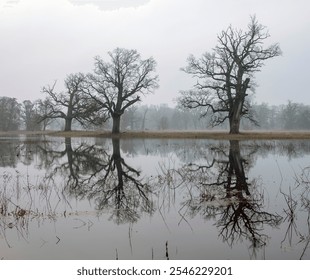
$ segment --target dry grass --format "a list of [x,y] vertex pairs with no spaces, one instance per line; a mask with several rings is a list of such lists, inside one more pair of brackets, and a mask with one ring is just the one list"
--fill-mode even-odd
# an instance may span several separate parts
[[179,138],[190,139],[212,139],[235,140],[254,140],[285,139],[310,139],[310,131],[243,131],[237,135],[232,135],[224,131],[216,131],[212,130],[200,131],[127,131],[122,132],[118,135],[113,134],[109,131],[92,131],[78,130],[69,132],[61,131],[22,131],[0,132],[0,136],[7,137],[21,135],[35,136],[44,135],[58,137],[104,137],[109,138],[113,137],[124,138],[168,138],[175,139]]

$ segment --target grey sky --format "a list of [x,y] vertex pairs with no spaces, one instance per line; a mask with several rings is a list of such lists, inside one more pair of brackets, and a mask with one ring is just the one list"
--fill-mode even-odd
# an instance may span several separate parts
[[150,1],[148,0],[69,0],[72,4],[79,5],[93,5],[97,7],[102,10],[116,10],[122,8],[138,7]]
[[44,98],[40,88],[57,80],[59,90],[67,74],[78,72],[88,72],[92,70],[95,55],[106,57],[106,53],[117,47],[138,49],[144,59],[152,55],[158,63],[157,72],[160,79],[160,87],[154,94],[143,99],[149,104],[172,103],[180,90],[189,89],[195,81],[178,69],[186,65],[186,60],[189,54],[199,56],[206,51],[210,51],[216,45],[216,35],[230,24],[236,27],[246,29],[250,16],[256,14],[258,21],[268,28],[271,36],[268,40],[268,44],[279,42],[284,55],[267,62],[261,73],[256,75],[259,86],[256,91],[255,99],[257,103],[266,102],[273,104],[285,104],[288,99],[310,105],[310,96],[308,84],[310,77],[308,66],[310,59],[310,2],[306,0],[220,0],[83,0],[0,0],[0,96],[15,97],[19,100]]

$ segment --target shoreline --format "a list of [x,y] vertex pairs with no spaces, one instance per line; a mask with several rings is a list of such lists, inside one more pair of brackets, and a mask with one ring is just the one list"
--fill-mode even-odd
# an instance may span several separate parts
[[310,131],[241,131],[240,134],[232,135],[225,131],[215,131],[211,130],[201,131],[174,131],[170,130],[158,131],[124,131],[119,134],[112,134],[111,131],[97,131],[75,130],[67,132],[61,131],[48,130],[46,131],[16,131],[0,132],[0,137],[13,137],[18,135],[35,136],[42,136],[42,135],[54,137],[92,137],[115,138],[148,138],[182,139],[204,139],[227,140],[284,140],[288,139],[297,140],[310,140]]

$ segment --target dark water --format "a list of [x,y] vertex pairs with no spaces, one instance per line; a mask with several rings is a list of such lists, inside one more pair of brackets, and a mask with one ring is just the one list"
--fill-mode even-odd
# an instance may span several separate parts
[[20,138],[0,138],[0,259],[195,259],[310,259],[309,243],[310,239],[310,141],[250,141],[246,142],[199,140],[117,140],[94,138]]

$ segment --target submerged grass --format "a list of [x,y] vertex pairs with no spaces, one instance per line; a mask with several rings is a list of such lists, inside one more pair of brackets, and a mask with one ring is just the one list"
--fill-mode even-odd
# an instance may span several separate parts
[[150,138],[193,139],[209,139],[232,140],[269,140],[284,139],[282,140],[291,139],[310,139],[310,131],[242,131],[237,135],[230,134],[226,131],[205,130],[203,131],[175,131],[171,130],[153,131],[149,130],[141,131],[124,131],[114,135],[111,131],[97,130],[84,130],[62,131],[49,130],[47,131],[20,131],[0,132],[0,136],[5,137],[12,137],[20,135],[38,136],[43,135],[59,137],[84,137],[125,138]]

